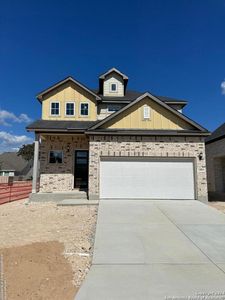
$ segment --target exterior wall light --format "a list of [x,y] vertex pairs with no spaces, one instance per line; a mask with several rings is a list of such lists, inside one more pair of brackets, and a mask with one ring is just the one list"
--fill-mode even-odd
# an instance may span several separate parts
[[203,153],[201,153],[203,152],[199,153],[199,154],[198,156],[199,160],[203,160]]

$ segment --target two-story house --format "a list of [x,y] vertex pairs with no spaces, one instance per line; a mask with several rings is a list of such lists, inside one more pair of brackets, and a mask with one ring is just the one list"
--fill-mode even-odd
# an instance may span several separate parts
[[71,77],[65,79],[39,93],[37,97],[42,106],[42,118],[28,126],[27,130],[35,132],[35,151],[33,185],[33,193],[36,192],[38,157],[40,161],[40,188],[39,193],[51,193],[86,190],[89,199],[181,199],[198,199],[203,201],[207,200],[207,185],[204,138],[210,134],[207,130],[183,114],[182,109],[187,105],[187,101],[154,95],[148,92],[143,93],[129,90],[128,85],[128,77],[113,67],[99,77],[99,87],[95,90],[90,89]]

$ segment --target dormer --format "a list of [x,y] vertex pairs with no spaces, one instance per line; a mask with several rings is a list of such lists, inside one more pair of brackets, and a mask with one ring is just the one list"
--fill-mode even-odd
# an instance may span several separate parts
[[125,96],[127,83],[128,83],[128,77],[115,68],[113,68],[102,74],[99,78],[99,94],[103,95],[105,97],[121,97]]

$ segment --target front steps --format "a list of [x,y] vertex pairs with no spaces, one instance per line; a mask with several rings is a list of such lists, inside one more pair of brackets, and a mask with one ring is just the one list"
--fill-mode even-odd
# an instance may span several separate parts
[[78,199],[80,200],[76,199],[67,199],[57,202],[57,206],[69,206],[86,205],[97,205],[99,204],[99,200],[94,200]]
[[36,202],[57,202],[62,201],[68,199],[76,201],[75,200],[81,201],[79,200],[86,201],[84,200],[89,201],[87,198],[87,193],[86,191],[74,190],[73,191],[67,192],[58,192],[44,193],[40,192],[36,193],[31,193],[29,197],[29,201]]

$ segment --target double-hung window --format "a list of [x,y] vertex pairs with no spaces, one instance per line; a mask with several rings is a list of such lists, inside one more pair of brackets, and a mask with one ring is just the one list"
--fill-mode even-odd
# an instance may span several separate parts
[[80,106],[80,115],[83,116],[88,116],[89,114],[89,104],[87,103],[81,103]]
[[51,116],[59,116],[60,114],[60,106],[59,102],[51,102],[51,109],[50,107]]
[[74,116],[75,114],[75,103],[73,102],[67,102],[66,105],[66,109],[65,107],[66,112],[66,116]]

